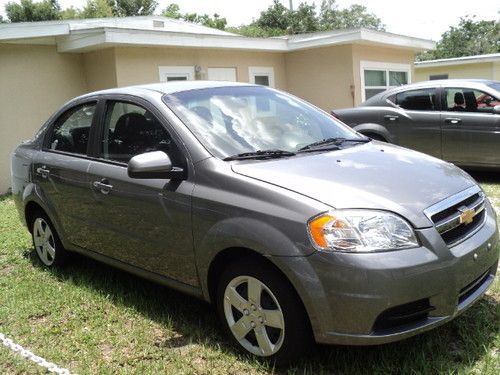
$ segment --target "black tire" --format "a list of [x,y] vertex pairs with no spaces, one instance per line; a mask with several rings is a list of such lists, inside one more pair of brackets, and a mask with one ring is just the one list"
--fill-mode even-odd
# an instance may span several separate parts
[[[231,264],[223,272],[218,284],[216,299],[217,312],[225,333],[239,349],[265,360],[272,361],[279,366],[287,364],[301,357],[314,346],[314,342],[307,314],[296,292],[287,280],[273,267],[266,263],[247,258]],[[226,289],[231,283],[231,287],[241,279],[246,279],[260,281],[264,286],[260,295],[262,304],[256,309],[245,305],[241,312],[228,302],[225,304],[225,295]],[[253,328],[246,327],[242,332],[249,328],[248,333],[242,339],[238,340],[230,327],[235,322],[240,322],[243,318],[250,320]],[[257,339],[258,331],[261,338],[264,331],[274,348],[271,354],[264,354]],[[265,323],[270,323],[267,319],[265,312],[272,310],[273,316],[278,316],[281,309],[283,319],[279,324],[284,324],[282,329],[269,326]],[[245,280],[235,289],[248,305],[253,306],[248,290],[249,283],[246,284],[246,296],[245,292]],[[228,303],[231,307],[231,313],[234,318],[230,323],[225,313]],[[253,348],[248,349],[249,344],[257,344]],[[273,297],[277,300],[278,305],[274,303]],[[264,316],[264,323],[261,321]],[[259,353],[254,352],[259,349]]]
[[[61,242],[58,234],[53,224],[46,214],[42,211],[37,211],[32,214],[30,225],[31,225],[32,240],[35,251],[39,259],[44,266],[50,268],[64,265],[69,259],[68,253],[64,248]],[[46,238],[43,236],[46,234]]]

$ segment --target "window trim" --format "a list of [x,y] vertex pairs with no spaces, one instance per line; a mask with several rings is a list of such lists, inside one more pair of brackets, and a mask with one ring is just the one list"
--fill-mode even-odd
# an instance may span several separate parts
[[167,77],[185,77],[189,81],[196,80],[195,73],[195,66],[185,65],[179,65],[175,66],[158,66],[159,78],[159,82],[167,82]]
[[267,87],[275,88],[275,78],[274,67],[268,66],[249,66],[248,69],[249,79],[249,83],[256,84],[255,81],[255,77],[258,76],[268,76],[269,80],[269,86]]
[[[49,152],[69,156],[83,158],[87,158],[91,157],[92,152],[94,145],[92,141],[95,135],[95,130],[98,125],[101,107],[99,98],[85,98],[84,100],[74,103],[72,103],[62,108],[53,118],[45,132],[42,144],[41,150],[45,152]],[[80,107],[95,104],[95,108],[89,130],[89,138],[86,151],[84,154],[52,149],[48,146],[53,133],[54,128],[60,119],[68,112]]]
[[364,72],[366,70],[374,70],[385,71],[386,77],[386,86],[370,86],[367,88],[380,89],[384,88],[385,90],[399,86],[390,86],[389,71],[403,72],[407,72],[407,84],[410,84],[412,82],[411,69],[411,64],[407,64],[395,63],[383,62],[369,61],[361,60],[360,63],[360,69],[361,91],[361,100],[363,103],[366,99],[366,90]]
[[99,119],[95,127],[95,148],[92,160],[103,163],[105,163],[127,168],[129,163],[126,163],[110,159],[103,158],[101,155],[101,151],[100,146],[104,140],[103,133],[104,133],[106,113],[109,103],[110,102],[123,102],[142,107],[153,114],[175,143],[184,161],[186,173],[190,174],[190,155],[189,151],[185,146],[181,136],[177,132],[168,119],[153,105],[149,101],[137,96],[125,94],[108,94],[100,97],[101,107]]
[[457,112],[455,111],[450,111],[448,105],[447,98],[448,92],[446,91],[452,89],[461,90],[470,90],[480,92],[490,96],[496,99],[496,96],[480,88],[476,88],[463,86],[444,85],[440,87],[442,92],[441,99],[440,103],[442,108],[441,111],[444,112],[458,114],[463,115],[463,114],[486,115],[491,115],[495,113],[476,111],[478,112],[464,111]]

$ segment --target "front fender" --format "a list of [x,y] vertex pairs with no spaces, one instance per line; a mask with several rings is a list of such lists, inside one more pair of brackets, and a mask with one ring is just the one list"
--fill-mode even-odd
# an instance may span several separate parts
[[[195,247],[196,259],[199,276],[204,292],[208,291],[207,286],[208,269],[213,260],[221,251],[231,248],[243,248],[250,249],[263,256],[268,257],[303,257],[311,254],[315,251],[309,243],[307,236],[305,225],[302,228],[304,235],[303,241],[292,240],[278,229],[266,223],[255,219],[242,217],[224,219],[214,224],[207,232],[203,238],[195,242]],[[300,225],[297,223],[296,231]]]

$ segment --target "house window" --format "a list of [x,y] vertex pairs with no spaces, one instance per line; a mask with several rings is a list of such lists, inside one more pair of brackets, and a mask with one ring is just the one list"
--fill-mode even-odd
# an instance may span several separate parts
[[195,80],[195,70],[194,66],[159,66],[159,78],[160,82],[165,82],[187,80]]
[[411,69],[409,64],[399,64],[363,61],[360,64],[361,83],[362,89],[361,93],[362,101],[366,100],[377,94],[382,92],[390,88],[410,83],[411,81],[410,73]]
[[219,81],[228,81],[235,82],[237,81],[236,74],[236,68],[208,68],[208,80]]
[[429,80],[435,80],[448,79],[448,74],[437,74],[435,75],[431,75],[429,76]]
[[275,82],[274,81],[274,67],[249,67],[249,82],[255,84],[272,87],[274,87]]

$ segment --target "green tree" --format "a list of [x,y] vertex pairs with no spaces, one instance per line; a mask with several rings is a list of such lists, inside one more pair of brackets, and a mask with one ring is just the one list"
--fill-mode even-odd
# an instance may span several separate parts
[[162,11],[162,15],[166,17],[177,19],[178,19],[182,18],[182,14],[180,13],[180,9],[179,5],[175,3],[171,3]]
[[8,2],[5,6],[5,11],[10,22],[29,22],[53,20],[57,20],[61,18],[60,11],[60,6],[57,0],[43,0],[39,2],[34,2],[31,0],[21,0],[20,3]]
[[131,16],[141,16],[152,15],[158,5],[157,1],[153,0],[114,0],[114,11],[115,15],[120,17]]
[[254,24],[248,25],[243,25],[236,27],[230,27],[226,28],[226,31],[245,36],[250,37],[257,37],[261,38],[272,37],[280,36],[284,34],[283,30],[280,29],[266,28],[261,27]]
[[289,11],[288,18],[288,32],[293,34],[311,32],[319,31],[320,27],[319,21],[316,15],[316,9],[314,4],[310,5],[301,2],[295,11]]
[[366,28],[378,30],[384,30],[385,28],[380,19],[374,13],[369,13],[366,7],[361,5],[356,4],[352,5],[348,8],[340,9],[336,3],[336,0],[323,0],[320,7],[319,17],[319,21],[322,30],[331,30],[353,28]]
[[61,19],[68,20],[82,18],[82,16],[81,11],[77,8],[72,7],[74,6],[69,6],[71,7],[65,9],[60,12]]
[[274,0],[272,5],[266,10],[261,12],[260,16],[252,25],[258,27],[261,32],[265,35],[267,30],[281,30],[285,33],[292,34],[311,32],[322,30],[331,30],[351,28],[359,28],[363,27],[372,29],[383,30],[384,26],[379,18],[372,13],[369,13],[366,7],[359,5],[353,5],[348,8],[340,9],[336,3],[336,0],[323,0],[321,4],[319,14],[317,14],[315,5],[309,5],[305,3],[300,3],[296,10],[291,10],[287,8],[278,0]]
[[269,6],[267,10],[262,11],[259,18],[254,22],[255,25],[260,27],[264,29],[277,29],[285,31],[289,28],[290,24],[290,13],[292,12],[281,3],[277,0],[273,0],[273,4]]
[[440,41],[436,44],[436,50],[426,52],[418,56],[417,60],[426,60],[448,58],[494,53],[500,53],[500,21],[476,21],[474,16],[467,16],[460,19],[458,26],[451,26],[448,31],[442,34]]
[[212,17],[207,14],[188,13],[182,14],[178,5],[174,3],[170,3],[162,12],[162,15],[168,17],[176,19],[182,19],[186,21],[195,23],[200,24],[205,26],[222,30],[226,29],[227,22],[226,18],[222,17],[215,13]]
[[103,18],[112,17],[116,14],[112,6],[113,4],[106,0],[87,0],[87,2],[80,14],[82,18]]

